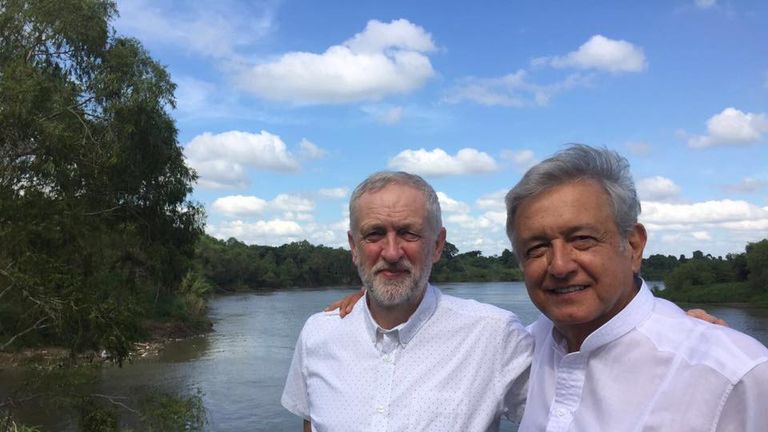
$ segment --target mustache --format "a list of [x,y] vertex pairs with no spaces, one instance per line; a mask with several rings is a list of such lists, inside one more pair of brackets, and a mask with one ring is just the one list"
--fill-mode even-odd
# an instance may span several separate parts
[[380,261],[371,269],[372,273],[377,273],[381,271],[387,270],[392,271],[405,271],[412,272],[414,267],[408,260],[402,260],[395,263],[389,263],[385,261]]

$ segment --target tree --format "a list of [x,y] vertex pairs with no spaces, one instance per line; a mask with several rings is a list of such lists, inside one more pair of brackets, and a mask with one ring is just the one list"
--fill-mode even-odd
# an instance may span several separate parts
[[109,23],[117,12],[112,0],[1,0],[0,5],[0,245],[0,346],[5,349],[21,341],[65,344],[74,352],[86,349],[107,349],[119,360],[127,355],[130,342],[139,336],[138,322],[164,301],[172,299],[189,268],[189,261],[202,228],[202,209],[187,200],[195,174],[185,165],[175,126],[167,110],[174,106],[174,85],[165,69],[149,56],[138,41],[116,36]]
[[746,259],[747,267],[749,272],[748,279],[750,285],[755,291],[768,292],[768,239],[764,239],[758,242],[750,243],[746,246]]

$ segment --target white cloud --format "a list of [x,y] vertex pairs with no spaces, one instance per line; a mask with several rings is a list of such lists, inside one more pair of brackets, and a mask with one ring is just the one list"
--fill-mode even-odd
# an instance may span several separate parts
[[641,199],[648,201],[665,201],[677,198],[679,195],[681,190],[679,186],[669,179],[661,176],[652,177],[640,179],[636,184],[638,193]]
[[762,134],[768,131],[768,116],[764,113],[745,113],[732,107],[728,107],[720,113],[713,116],[707,121],[707,135],[691,137],[688,141],[688,146],[694,148],[702,148],[725,145],[743,145],[756,143],[762,140]]
[[324,188],[319,190],[318,193],[321,197],[325,198],[334,199],[341,199],[347,196],[348,190],[345,188],[340,187],[338,188]]
[[425,54],[435,49],[431,35],[422,28],[404,19],[399,19],[386,24],[375,20],[369,21],[364,31],[355,35],[342,44],[330,47],[322,54],[303,52],[288,52],[273,62],[255,65],[241,75],[241,82],[244,88],[263,98],[305,104],[330,103],[344,103],[368,100],[378,100],[388,95],[407,93],[420,87],[435,74],[430,61]]
[[293,221],[277,219],[270,220],[261,220],[254,222],[244,222],[239,220],[226,222],[216,225],[212,225],[208,226],[207,230],[209,234],[217,238],[226,239],[234,237],[248,244],[254,244],[278,246],[289,242],[302,240],[307,236],[304,230],[297,222]]
[[708,232],[704,231],[696,231],[691,233],[692,237],[697,240],[703,241],[707,241],[712,240],[712,237]]
[[505,199],[508,190],[499,190],[494,192],[483,195],[477,199],[476,204],[479,208],[499,212],[506,212]]
[[456,86],[448,91],[443,101],[447,103],[457,103],[468,101],[489,106],[500,106],[516,108],[534,106],[542,106],[548,104],[551,99],[560,92],[577,87],[590,86],[592,77],[579,74],[572,74],[561,81],[546,85],[541,85],[533,83],[528,80],[528,73],[524,70],[518,70],[517,72],[496,78],[480,78],[470,77],[460,80]]
[[535,157],[534,152],[526,149],[517,151],[515,150],[502,150],[501,154],[501,158],[513,162],[518,169],[522,171],[525,171],[534,165],[538,162]]
[[310,141],[306,139],[302,139],[299,145],[299,154],[302,158],[307,159],[320,159],[326,156],[327,152],[316,145]]
[[547,57],[538,58],[533,61],[533,65],[547,65],[557,68],[572,68],[605,71],[613,73],[634,72],[640,72],[646,69],[647,64],[643,49],[623,40],[613,40],[598,34],[593,36],[576,50],[563,56]]
[[279,194],[269,203],[271,208],[285,211],[304,212],[315,210],[315,203],[310,199],[295,195],[285,194]]
[[700,8],[705,9],[710,8],[716,5],[717,0],[694,0],[695,5]]
[[251,216],[263,213],[267,207],[267,202],[264,200],[254,196],[232,195],[234,196],[227,196],[216,199],[212,204],[212,208],[218,212],[228,215]]
[[245,168],[252,168],[279,171],[291,171],[296,170],[300,167],[279,136],[262,131],[258,134],[236,131],[231,131],[218,134],[204,133],[193,138],[185,147],[185,154],[191,167],[195,169],[200,177],[198,183],[205,187],[241,187],[249,183]]
[[396,169],[428,176],[458,175],[490,172],[497,169],[496,161],[486,153],[470,148],[460,149],[454,157],[439,148],[429,151],[424,149],[414,150],[404,150],[389,161],[389,168]]
[[677,204],[654,202],[643,202],[641,218],[643,222],[656,225],[660,227],[667,227],[675,229],[688,228],[701,224],[720,224],[732,222],[757,221],[768,220],[768,208],[760,208],[746,201],[729,200],[709,201],[690,204]]
[[466,203],[452,199],[448,195],[443,192],[437,192],[437,194],[442,212],[445,213],[465,213],[469,212],[470,208]]

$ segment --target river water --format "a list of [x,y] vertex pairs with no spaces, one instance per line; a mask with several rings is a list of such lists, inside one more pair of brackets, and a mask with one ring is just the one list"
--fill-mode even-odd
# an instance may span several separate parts
[[[297,337],[306,318],[328,304],[352,292],[351,288],[328,288],[269,292],[265,294],[241,294],[217,297],[210,303],[210,314],[215,331],[209,335],[168,344],[156,359],[139,360],[122,368],[110,367],[103,369],[101,382],[94,391],[114,395],[142,395],[159,389],[179,394],[192,394],[201,390],[208,417],[208,430],[225,432],[262,431],[276,432],[301,430],[301,421],[280,406],[279,400]],[[539,314],[531,303],[522,283],[455,283],[439,285],[445,293],[493,304],[515,312],[525,324],[531,323]],[[768,309],[754,308],[714,307],[710,305],[706,309],[729,322],[730,326],[753,336],[768,345]],[[72,421],[49,407],[23,413],[25,423],[45,426],[44,430],[63,431],[75,430]],[[0,371],[0,397],[7,394],[9,385],[19,379],[12,371]],[[503,431],[515,430],[511,424],[503,422]]]

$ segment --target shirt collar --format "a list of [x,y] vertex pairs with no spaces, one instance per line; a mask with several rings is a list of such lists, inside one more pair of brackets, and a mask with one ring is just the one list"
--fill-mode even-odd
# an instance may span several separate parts
[[[641,286],[638,292],[628,305],[607,322],[588,336],[581,345],[580,352],[585,353],[592,351],[617,339],[627,333],[649,317],[653,309],[654,297],[645,283],[645,281],[641,280]],[[567,344],[564,338],[553,325],[552,329],[554,340],[559,347],[567,352]]]
[[437,307],[439,299],[439,291],[434,288],[431,284],[427,285],[423,298],[416,310],[407,321],[389,330],[382,329],[375,321],[372,316],[369,309],[367,299],[367,291],[363,299],[366,330],[373,344],[377,342],[379,334],[395,332],[401,345],[407,345],[434,313]]

